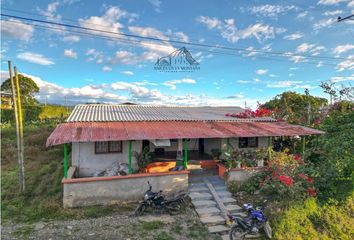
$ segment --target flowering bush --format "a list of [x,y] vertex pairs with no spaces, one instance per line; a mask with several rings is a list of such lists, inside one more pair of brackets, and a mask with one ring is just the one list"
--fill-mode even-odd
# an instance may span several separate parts
[[249,118],[266,117],[270,117],[273,115],[273,111],[270,110],[261,106],[262,105],[258,105],[258,108],[254,111],[247,109],[243,112],[234,114],[230,113],[225,114],[225,116],[229,117],[242,118]]
[[262,172],[258,173],[250,179],[248,183],[245,184],[245,188],[255,190],[260,190],[266,194],[281,198],[282,199],[287,198],[291,199],[302,198],[309,196],[316,196],[316,191],[313,184],[313,178],[304,173],[307,172],[311,172],[308,166],[303,162],[299,156],[290,154],[287,151],[283,152],[271,152],[272,157],[264,168]]

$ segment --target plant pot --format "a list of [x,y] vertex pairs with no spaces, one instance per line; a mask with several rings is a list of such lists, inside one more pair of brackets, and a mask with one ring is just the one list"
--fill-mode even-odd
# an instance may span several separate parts
[[259,167],[263,167],[264,165],[264,160],[257,160],[257,166]]

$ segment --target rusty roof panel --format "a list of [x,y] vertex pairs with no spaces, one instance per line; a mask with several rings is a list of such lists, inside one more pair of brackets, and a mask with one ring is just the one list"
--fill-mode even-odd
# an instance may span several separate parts
[[118,140],[139,140],[189,138],[217,138],[240,137],[282,136],[313,135],[322,134],[325,132],[297,125],[292,125],[285,122],[220,122],[172,121],[156,121],[154,122],[80,122],[59,124],[47,140],[47,146],[56,145],[72,142],[88,142]]

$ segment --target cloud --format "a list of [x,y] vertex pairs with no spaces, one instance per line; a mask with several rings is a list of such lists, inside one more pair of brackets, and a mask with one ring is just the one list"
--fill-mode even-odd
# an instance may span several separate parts
[[160,7],[160,6],[162,2],[159,0],[148,0],[151,5],[153,5],[155,11],[159,13],[161,12]]
[[122,71],[121,74],[128,75],[128,76],[132,76],[135,74],[131,71]]
[[64,56],[75,59],[77,59],[77,53],[72,49],[64,49]]
[[308,51],[316,45],[314,44],[303,43],[297,47],[296,50],[297,53],[304,53]]
[[225,98],[232,99],[242,99],[246,97],[241,93],[239,93],[234,95],[228,96]]
[[156,89],[151,89],[151,90],[145,87],[139,86],[137,84],[125,82],[116,82],[111,84],[111,88],[114,90],[123,91],[128,91],[130,94],[133,100],[144,101],[151,101],[162,100],[164,96],[162,93],[161,93]]
[[[123,18],[128,18],[130,22],[134,20],[131,19],[137,18],[137,14],[133,13],[129,13],[126,11],[116,6],[111,6],[107,8],[106,9],[105,13],[101,16],[92,16],[88,18],[84,19],[79,18],[81,19],[78,20],[81,27],[89,28],[101,31],[100,34],[109,37],[117,37],[117,33],[121,33],[121,29],[123,28],[123,25],[118,21]],[[97,32],[89,30],[89,32],[92,32],[97,34]],[[113,32],[114,33],[109,33],[109,32]]]
[[304,12],[300,12],[297,16],[298,19],[303,19],[308,15],[308,11],[302,11]]
[[95,49],[91,48],[86,51],[86,56],[88,56],[88,58],[86,60],[90,62],[93,61],[94,61],[98,64],[102,64],[104,60],[104,56],[102,52],[98,51]]
[[60,2],[59,1],[55,1],[48,4],[46,9],[44,10],[37,8],[38,12],[43,15],[46,16],[47,20],[61,20],[61,15],[57,14],[57,10],[60,4]]
[[349,0],[321,0],[316,4],[321,5],[337,5],[342,2],[346,2]]
[[343,13],[343,11],[341,10],[335,10],[333,11],[328,11],[324,12],[324,14],[322,15],[329,16],[338,16],[338,15]]
[[354,0],[351,0],[348,4],[347,6],[350,7],[354,7]]
[[330,78],[329,81],[332,82],[337,83],[335,82],[350,81],[354,81],[354,74],[350,75],[352,76],[343,77],[345,76],[335,76]]
[[188,78],[182,78],[184,79],[172,80],[166,81],[162,84],[169,87],[170,87],[171,90],[175,90],[176,89],[176,85],[179,84],[184,84],[182,83],[189,84],[196,84],[196,80]]
[[62,41],[71,43],[75,43],[80,41],[80,36],[74,35],[67,35],[69,36],[64,36],[62,39]]
[[249,8],[248,7],[248,12],[252,13],[250,14],[255,14],[259,16],[275,18],[279,16],[277,15],[284,14],[289,11],[298,9],[293,5],[284,6],[278,5],[273,5],[267,4],[265,5],[254,6]]
[[113,71],[112,70],[112,68],[108,66],[103,66],[102,71],[107,72]]
[[222,22],[216,18],[214,16],[213,18],[206,16],[199,16],[196,20],[200,23],[202,23],[206,25],[209,29],[220,28],[221,28],[222,24]]
[[19,20],[13,19],[6,20],[2,19],[1,22],[1,34],[3,38],[8,38],[20,40],[24,41],[28,41],[32,38],[34,30],[34,26],[28,25],[24,23]]
[[350,70],[354,70],[354,55],[351,55],[349,56],[343,61],[339,63],[336,67],[338,70],[339,71]]
[[344,45],[338,45],[333,51],[333,53],[339,56],[341,54],[354,49],[354,45],[352,44],[346,44]]
[[296,40],[302,38],[304,35],[303,34],[299,32],[295,32],[295,33],[288,35],[284,36],[284,39],[289,40]]
[[[49,103],[64,104],[66,100],[68,104],[72,105],[82,103],[95,103],[99,102],[112,103],[119,103],[127,100],[128,98],[109,91],[101,86],[90,85],[86,85],[81,87],[77,87],[67,88],[51,82],[44,80],[39,77],[27,74],[22,74],[30,78],[37,84],[40,89],[39,94],[36,95],[36,98],[43,103],[45,98]],[[5,72],[1,72],[1,81],[8,78]]]
[[325,18],[327,19],[323,19],[319,21],[313,25],[313,29],[317,31],[321,29],[321,28],[325,28],[333,26],[333,22],[334,24],[337,20],[334,18]]
[[42,65],[51,65],[55,64],[53,61],[47,58],[41,54],[30,52],[22,52],[17,55],[17,58],[28,62],[37,64]]
[[256,69],[256,74],[261,75],[263,75],[267,73],[268,71],[268,69],[258,69],[257,71]]
[[269,88],[285,88],[294,87],[303,82],[301,81],[297,81],[287,80],[285,81],[281,81],[269,83],[266,86]]

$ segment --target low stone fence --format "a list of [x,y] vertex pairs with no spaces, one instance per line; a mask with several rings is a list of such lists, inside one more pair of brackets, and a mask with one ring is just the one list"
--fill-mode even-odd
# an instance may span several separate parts
[[227,181],[236,181],[241,183],[247,180],[255,174],[255,173],[259,172],[264,168],[262,167],[253,167],[241,168],[237,168],[227,169],[224,165],[220,164],[218,164],[218,172],[219,176]]
[[157,191],[162,190],[165,196],[172,195],[179,191],[187,191],[188,187],[188,177],[189,171],[179,171],[177,172],[156,173],[136,174],[132,174],[124,176],[102,177],[78,178],[70,178],[62,180],[64,190],[63,193],[63,204],[64,208],[96,205],[105,205],[125,202],[142,200],[145,192],[148,188],[148,180],[152,186],[152,191]]

